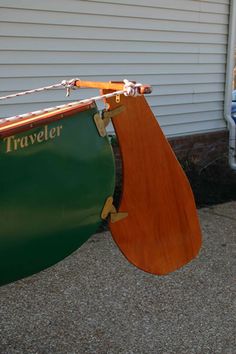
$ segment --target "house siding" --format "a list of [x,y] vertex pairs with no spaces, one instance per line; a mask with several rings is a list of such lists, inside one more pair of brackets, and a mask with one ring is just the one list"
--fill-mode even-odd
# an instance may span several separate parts
[[[210,0],[206,1],[182,0],[117,0],[84,1],[74,0],[41,0],[37,2],[30,0],[1,0],[0,15],[0,91],[0,95],[59,82],[64,79],[75,77],[88,80],[120,80],[126,78],[153,85],[153,93],[148,99],[153,111],[167,136],[178,136],[222,130],[226,127],[223,115],[223,108],[228,32],[229,0]],[[61,104],[68,101],[61,90],[54,90],[10,100],[1,104],[1,117],[32,111],[39,108]],[[87,97],[94,94],[93,90],[81,90],[73,93],[69,100]]]

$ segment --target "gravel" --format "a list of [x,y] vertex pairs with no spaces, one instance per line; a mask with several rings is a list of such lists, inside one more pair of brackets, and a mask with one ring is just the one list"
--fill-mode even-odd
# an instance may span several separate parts
[[199,210],[204,240],[200,256],[182,269],[164,277],[158,277],[145,273],[129,264],[114,244],[109,231],[94,235],[75,253],[55,266],[31,277],[0,288],[0,354],[92,354],[96,353],[123,354],[193,354],[236,354],[236,301],[235,297],[236,251],[236,220],[235,216],[236,202],[225,204]]

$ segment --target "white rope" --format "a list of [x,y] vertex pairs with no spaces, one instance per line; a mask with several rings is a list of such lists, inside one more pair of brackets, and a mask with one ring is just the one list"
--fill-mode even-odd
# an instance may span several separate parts
[[43,91],[52,89],[62,87],[66,88],[67,92],[66,96],[67,98],[70,94],[71,89],[76,88],[75,85],[75,81],[80,80],[78,79],[74,79],[67,81],[68,80],[63,80],[61,83],[55,84],[48,86],[40,88],[34,89],[29,90],[21,92],[8,95],[0,97],[0,100],[3,100],[17,97],[22,96],[29,94],[41,92]]
[[[6,118],[0,119],[0,124],[3,123],[12,121],[24,118],[27,118],[50,112],[59,110],[65,108],[75,107],[79,105],[88,103],[92,101],[102,100],[102,99],[124,94],[126,96],[137,96],[139,93],[138,88],[143,85],[141,83],[135,84],[126,79],[124,81],[124,86],[123,90],[112,92],[108,94],[103,95],[95,96],[91,98],[57,106],[51,107],[44,109],[31,112]],[[67,91],[67,98],[70,94],[71,89],[76,89],[75,82],[80,79],[72,79],[68,81],[64,80],[60,83],[36,89],[34,89],[6,96],[0,97],[0,100],[21,96],[28,94],[42,91],[60,87],[66,87]]]
[[138,93],[138,88],[143,85],[139,84],[135,84],[126,80],[124,80],[125,84],[123,90],[115,91],[107,94],[91,97],[91,98],[73,102],[66,104],[61,105],[31,112],[6,118],[0,119],[0,124],[3,123],[13,121],[24,118],[27,118],[40,115],[46,113],[59,110],[65,108],[69,108],[78,106],[84,104],[89,103],[92,101],[96,101],[124,94],[126,96],[136,96],[140,93]]
[[135,84],[135,83],[128,81],[130,80],[125,79],[123,80],[124,84],[124,95],[127,96],[135,96],[139,95],[138,88],[143,85],[140,83]]

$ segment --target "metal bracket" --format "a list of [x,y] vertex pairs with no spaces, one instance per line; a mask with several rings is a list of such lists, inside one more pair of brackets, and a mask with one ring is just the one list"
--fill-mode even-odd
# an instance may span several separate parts
[[95,114],[93,118],[98,131],[100,136],[103,137],[107,136],[106,135],[106,127],[109,123],[111,118],[119,114],[125,110],[125,106],[119,106],[113,110],[104,110],[101,117],[99,113],[97,113]]
[[93,118],[98,131],[100,136],[103,137],[107,136],[106,135],[106,131],[105,127],[104,122],[99,113],[96,113]]
[[123,219],[127,217],[129,213],[125,212],[118,212],[113,204],[113,197],[111,196],[107,198],[102,211],[101,216],[102,219],[106,219],[110,214],[110,219],[112,223],[114,223]]
[[126,107],[122,105],[120,106],[119,106],[112,110],[104,110],[102,113],[102,118],[104,122],[105,128],[109,123],[111,118],[112,118],[124,111]]
[[120,103],[120,95],[118,95],[120,94],[116,95],[115,99],[116,103]]

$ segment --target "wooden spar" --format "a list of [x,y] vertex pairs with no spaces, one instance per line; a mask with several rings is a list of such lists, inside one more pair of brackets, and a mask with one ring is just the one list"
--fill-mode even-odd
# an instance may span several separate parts
[[123,90],[124,86],[124,83],[120,82],[102,82],[88,81],[76,80],[75,82],[75,86],[79,88],[83,87],[84,88],[91,88],[104,89],[116,91],[121,90]]
[[[76,80],[75,82],[75,86],[79,88],[93,88],[107,90],[117,91],[124,90],[125,86],[125,83],[123,82],[116,82],[112,81],[108,82],[102,82],[88,81]],[[148,94],[152,92],[151,86],[149,85],[142,85],[138,88],[139,94]]]

